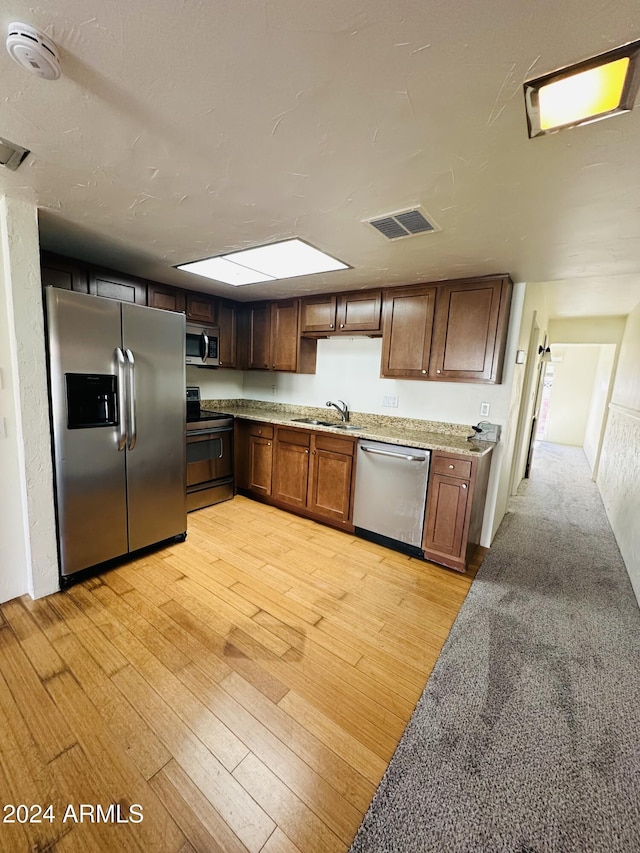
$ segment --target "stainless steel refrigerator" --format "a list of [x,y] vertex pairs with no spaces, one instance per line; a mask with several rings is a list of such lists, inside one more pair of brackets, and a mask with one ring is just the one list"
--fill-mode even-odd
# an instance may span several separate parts
[[60,568],[63,585],[73,574],[161,541],[186,534],[185,385],[185,315],[49,287],[46,291],[49,367]]

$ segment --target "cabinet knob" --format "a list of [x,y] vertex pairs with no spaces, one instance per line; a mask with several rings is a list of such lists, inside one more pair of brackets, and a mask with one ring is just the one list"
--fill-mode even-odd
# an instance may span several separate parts
[[421,373],[424,374],[428,373],[427,372],[427,370],[426,369],[422,369]]
[[272,369],[275,369],[275,364],[273,364],[272,367]]
[[437,374],[441,374],[442,371],[439,369],[437,369],[436,372]]
[[262,429],[260,429],[262,428],[258,429],[258,434],[261,435],[262,433]]
[[329,328],[332,329],[334,328],[334,324],[329,324]]
[[466,489],[465,490],[467,489],[467,484],[462,484],[462,489]]
[[454,464],[450,464],[448,467],[453,470],[455,467],[455,465]]
[[271,446],[271,442],[268,442],[267,445],[268,446],[270,447]]
[[340,328],[344,328],[344,324],[342,322],[340,325]]
[[307,448],[305,451],[306,454],[309,454],[309,450]]

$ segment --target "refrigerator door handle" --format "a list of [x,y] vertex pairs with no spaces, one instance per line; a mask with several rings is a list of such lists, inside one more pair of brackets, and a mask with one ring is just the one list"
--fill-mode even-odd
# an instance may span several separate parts
[[134,356],[131,350],[127,348],[125,352],[128,364],[128,426],[129,430],[128,443],[128,449],[133,450],[136,444],[137,438],[136,410],[135,407],[135,361]]
[[127,420],[126,407],[125,378],[125,357],[121,348],[115,348],[115,354],[117,366],[118,396],[118,446],[117,448],[119,452],[124,450],[126,443],[126,418]]

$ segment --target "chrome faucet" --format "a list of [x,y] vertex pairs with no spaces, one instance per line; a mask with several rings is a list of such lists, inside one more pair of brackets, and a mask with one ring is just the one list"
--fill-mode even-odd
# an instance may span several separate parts
[[[343,422],[348,422],[350,417],[350,413],[347,405],[343,400],[338,400],[338,403],[327,401],[326,404],[327,407],[334,407],[339,413]],[[340,403],[341,405],[337,405]]]

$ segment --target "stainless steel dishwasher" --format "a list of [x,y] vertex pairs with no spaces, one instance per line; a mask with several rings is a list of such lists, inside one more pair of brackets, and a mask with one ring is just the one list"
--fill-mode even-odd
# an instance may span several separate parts
[[354,524],[356,534],[389,547],[418,556],[423,556],[422,545],[430,456],[431,451],[368,440],[360,440],[358,444],[354,504]]

